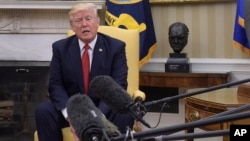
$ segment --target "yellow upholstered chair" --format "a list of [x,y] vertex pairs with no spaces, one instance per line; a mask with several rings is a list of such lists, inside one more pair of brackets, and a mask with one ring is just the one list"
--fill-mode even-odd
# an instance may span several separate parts
[[[126,43],[126,53],[128,68],[128,79],[127,77],[128,82],[128,86],[127,91],[131,96],[133,99],[140,98],[143,102],[145,99],[145,93],[139,90],[139,31],[137,30],[128,30],[115,27],[107,26],[99,26],[98,32],[106,34],[123,41]],[[71,133],[69,128],[68,127],[62,129],[63,135],[63,141],[73,141],[74,139],[72,134]],[[135,122],[134,130],[136,131],[140,131],[141,129],[140,125],[142,125],[138,122]],[[74,34],[73,30],[69,30],[67,34],[70,36]],[[35,132],[34,137],[34,141],[38,141],[37,132]]]

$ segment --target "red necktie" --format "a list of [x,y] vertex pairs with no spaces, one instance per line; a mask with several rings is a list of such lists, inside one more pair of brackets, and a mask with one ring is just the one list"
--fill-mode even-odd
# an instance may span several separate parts
[[89,59],[88,50],[90,48],[87,43],[84,47],[84,49],[85,49],[83,54],[82,57],[82,66],[83,76],[84,86],[85,94],[89,93],[88,92],[89,84],[89,79],[90,67],[90,63]]

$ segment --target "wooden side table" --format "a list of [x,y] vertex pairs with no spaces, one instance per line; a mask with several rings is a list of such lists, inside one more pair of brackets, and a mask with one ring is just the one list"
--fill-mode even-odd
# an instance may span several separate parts
[[[146,100],[149,101],[163,98],[175,95],[186,93],[187,89],[194,88],[203,88],[215,86],[222,84],[227,83],[228,73],[179,73],[159,72],[140,72],[139,79],[139,85],[141,90],[144,89],[143,91],[146,93]],[[171,111],[178,112],[179,108],[179,105],[175,103],[175,105],[171,107]]]
[[139,79],[140,77],[139,82],[140,86],[163,87],[168,87],[187,88],[202,88],[214,86],[222,84],[227,82],[228,73],[175,73],[157,72],[140,72]]
[[[225,88],[218,90],[209,92],[185,98],[185,122],[190,122],[204,118],[226,111],[231,109],[236,108],[245,104],[249,104],[250,102],[250,98],[248,97],[241,96],[237,94],[237,88]],[[204,126],[205,127],[198,127],[201,129],[208,131],[214,130],[218,130],[229,129],[231,124],[243,124],[250,123],[250,117],[249,119],[245,119],[223,123],[216,124]],[[223,141],[229,141],[229,136],[223,136]],[[186,131],[188,132],[186,133],[193,133],[195,129],[190,129]],[[196,89],[190,89],[189,92],[198,90]]]

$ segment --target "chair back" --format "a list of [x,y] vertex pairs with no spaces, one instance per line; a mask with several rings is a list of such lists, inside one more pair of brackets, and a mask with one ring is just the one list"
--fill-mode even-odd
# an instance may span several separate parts
[[128,68],[128,74],[127,78],[128,84],[127,91],[133,98],[134,91],[139,89],[139,31],[137,30],[131,30],[123,29],[115,27],[109,26],[99,26],[98,32],[109,35],[110,36],[123,41],[126,43],[126,53]]

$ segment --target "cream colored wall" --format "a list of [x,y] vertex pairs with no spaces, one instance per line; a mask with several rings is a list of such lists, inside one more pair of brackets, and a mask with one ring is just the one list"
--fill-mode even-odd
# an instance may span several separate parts
[[169,45],[168,40],[168,27],[173,23],[177,21],[184,22],[188,27],[190,31],[188,45],[184,48],[183,52],[187,53],[189,58],[249,58],[237,48],[233,47],[232,44],[234,25],[236,5],[235,1],[230,2],[200,3],[192,3],[158,4],[151,4],[152,15],[153,17],[158,47],[154,53],[153,58],[167,58],[172,51]]

